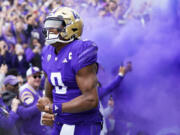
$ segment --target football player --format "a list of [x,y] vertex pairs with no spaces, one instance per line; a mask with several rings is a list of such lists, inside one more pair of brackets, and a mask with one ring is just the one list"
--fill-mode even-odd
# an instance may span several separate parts
[[86,41],[80,40],[83,28],[83,24],[81,19],[77,12],[70,8],[64,7],[59,7],[51,12],[46,18],[44,22],[44,33],[46,38],[46,42],[47,46],[43,49],[42,54],[42,67],[46,75],[45,85],[46,97],[39,100],[37,106],[41,112],[46,112],[55,114],[54,123],[53,128],[52,135],[58,135],[67,134],[66,129],[69,129],[68,135],[99,135],[101,130],[102,122],[102,116],[99,111],[98,104],[97,84],[97,80],[96,73],[98,68],[97,65],[97,51],[98,49],[94,42],[90,41]]
[[[98,91],[99,99],[100,101],[104,99],[102,98],[108,95],[112,92],[117,89],[117,88],[121,83],[124,77],[128,72],[132,71],[132,66],[131,62],[128,62],[126,66],[121,65],[119,69],[118,75],[108,84],[106,86],[102,86],[99,81]],[[42,122],[43,124],[48,126],[52,126],[54,122],[54,115],[49,113],[43,113],[42,118]],[[103,107],[100,102],[100,110],[100,111],[103,115],[104,118],[106,118],[112,113],[113,109],[113,105],[111,105],[110,104],[107,108],[103,108]],[[106,123],[104,120],[103,125],[103,129],[101,131],[100,135],[105,135],[109,129],[107,129]],[[110,102],[112,104],[113,102],[113,100],[109,100]],[[66,132],[67,134],[69,133],[67,132]],[[112,101],[112,103],[111,102]]]

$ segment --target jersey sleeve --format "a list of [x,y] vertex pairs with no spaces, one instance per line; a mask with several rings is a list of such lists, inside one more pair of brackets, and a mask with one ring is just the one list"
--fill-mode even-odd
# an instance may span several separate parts
[[94,42],[90,41],[82,41],[82,42],[78,44],[75,50],[75,56],[73,57],[73,61],[72,66],[76,74],[81,68],[82,68],[92,64],[95,63],[97,63],[97,54],[98,48]]
[[103,87],[98,87],[98,93],[100,101],[103,97],[104,97],[110,93],[118,87],[119,87],[119,86],[121,83],[123,79],[123,77],[118,75],[118,76],[107,85]]
[[22,104],[23,105],[19,106],[17,112],[22,119],[28,119],[32,118],[32,116],[38,113],[39,113],[39,111],[36,105],[36,101],[33,95],[29,90],[30,89],[25,88],[20,94],[20,97]]
[[2,128],[6,128],[4,129],[9,128],[7,129],[13,128],[14,125],[15,127],[15,123],[18,118],[19,118],[18,114],[14,113],[16,112],[11,111],[8,113],[9,112],[5,112],[1,109],[3,108],[0,108],[0,127]]
[[31,106],[34,102],[35,100],[33,95],[27,88],[25,89],[20,93],[20,97],[21,101],[22,102],[24,106]]

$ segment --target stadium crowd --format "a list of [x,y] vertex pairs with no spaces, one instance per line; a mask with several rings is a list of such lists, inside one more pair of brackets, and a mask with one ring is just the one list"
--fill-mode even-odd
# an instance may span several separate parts
[[[88,11],[88,7],[93,6],[98,12],[99,16],[105,17],[106,16],[111,17],[121,24],[132,18],[139,19],[144,23],[148,21],[149,16],[148,11],[150,7],[147,2],[142,5],[142,9],[139,11],[133,12],[133,9],[130,4],[130,0],[88,0],[88,2],[82,0],[80,1],[71,0],[59,1],[47,0],[49,1],[38,0],[40,1],[27,0],[29,1],[21,0],[15,0],[13,1],[1,1],[0,6],[1,4],[0,11],[1,9],[0,16],[0,36],[1,40],[0,45],[0,55],[1,53],[0,62],[1,64],[5,64],[8,66],[8,70],[13,69],[13,68],[17,69],[18,74],[25,78],[25,73],[29,66],[29,63],[40,68],[41,70],[41,50],[45,44],[43,35],[42,31],[42,27],[45,17],[50,11],[58,6],[66,6],[71,7],[78,10],[84,9]],[[140,19],[145,18],[142,20]]]
[[[42,71],[41,60],[41,54],[42,50],[45,45],[45,41],[43,33],[43,22],[45,18],[51,10],[59,6],[66,6],[75,9],[81,14],[85,9],[87,13],[89,8],[93,8],[99,17],[106,17],[113,18],[117,25],[126,25],[127,22],[133,19],[138,20],[144,26],[150,19],[151,4],[145,1],[141,6],[141,8],[135,11],[131,4],[131,0],[61,0],[1,0],[0,3],[0,74],[0,113],[4,114],[0,116],[0,135],[51,135],[51,128],[40,124],[41,112],[37,109],[36,104],[39,98],[43,96],[44,88],[44,75]],[[108,135],[113,135],[114,122],[112,114],[114,102],[109,93],[105,93],[110,95],[107,106],[104,110],[106,119],[109,119],[109,125],[105,132]],[[111,92],[113,88],[109,88]],[[138,135],[143,134],[145,133],[139,133]]]

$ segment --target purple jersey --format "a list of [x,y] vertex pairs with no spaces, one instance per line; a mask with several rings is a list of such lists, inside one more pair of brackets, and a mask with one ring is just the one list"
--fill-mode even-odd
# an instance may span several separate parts
[[[54,86],[53,93],[53,102],[56,103],[62,103],[67,102],[81,95],[81,92],[77,84],[76,79],[75,77],[77,72],[82,68],[97,62],[97,52],[98,48],[97,47],[94,43],[90,41],[85,41],[77,40],[67,45],[56,55],[55,52],[55,48],[49,45],[44,48],[42,54],[42,67],[43,69],[46,73],[48,77],[49,82]],[[98,108],[96,108],[89,111],[78,113],[62,113],[58,114],[58,118],[62,123],[71,124],[75,124],[81,122],[101,122],[101,116]]]

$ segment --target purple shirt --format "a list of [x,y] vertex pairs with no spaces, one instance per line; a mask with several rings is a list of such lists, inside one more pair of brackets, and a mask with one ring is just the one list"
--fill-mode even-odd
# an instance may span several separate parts
[[40,125],[41,113],[38,109],[36,105],[36,104],[38,100],[42,95],[39,91],[34,89],[29,85],[26,82],[20,89],[20,96],[19,96],[23,104],[23,105],[18,108],[18,113],[21,118],[22,118],[23,122],[23,123],[22,127],[24,132],[28,134],[39,135],[46,135],[46,131],[45,126],[42,126]]
[[[62,103],[67,102],[81,95],[81,92],[77,84],[75,76],[80,69],[91,64],[96,63],[97,59],[97,52],[98,48],[97,47],[94,43],[90,41],[85,41],[77,40],[67,45],[56,55],[55,52],[55,48],[50,45],[45,47],[43,50],[42,55],[42,67],[43,69],[46,73],[48,77],[49,82],[54,86],[53,91],[53,102],[56,103]],[[101,122],[101,115],[98,108],[95,108],[89,111],[78,113],[59,113],[56,118],[59,119],[62,123],[71,124],[76,124],[82,122]]]
[[18,135],[18,133],[16,129],[16,125],[15,124],[19,117],[16,113],[12,111],[8,111],[7,109],[7,105],[6,107],[2,100],[2,98],[0,98],[0,134],[3,135]]
[[112,92],[112,91],[118,87],[123,79],[123,77],[118,75],[113,81],[106,86],[102,87],[98,87],[98,94],[101,101],[102,99],[102,98],[106,96]]
[[40,68],[41,70],[41,55],[38,53],[34,53],[33,50],[34,49],[28,48],[25,50],[26,61],[30,63],[34,66],[36,66]]
[[9,53],[7,50],[6,53],[2,56],[1,54],[0,57],[0,65],[3,64],[7,64],[8,68],[9,69],[13,68],[17,68],[18,66],[18,61],[17,56],[12,54],[13,53]]

